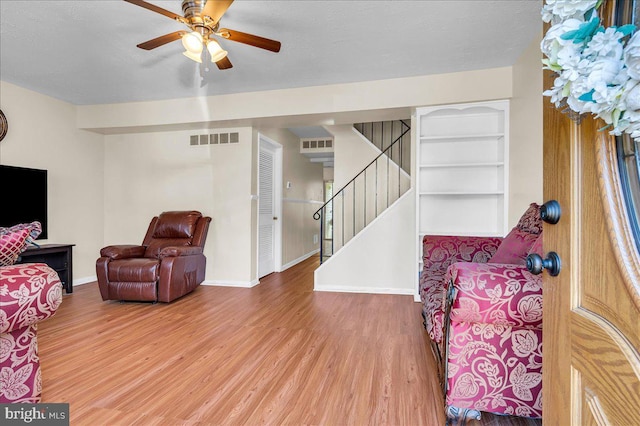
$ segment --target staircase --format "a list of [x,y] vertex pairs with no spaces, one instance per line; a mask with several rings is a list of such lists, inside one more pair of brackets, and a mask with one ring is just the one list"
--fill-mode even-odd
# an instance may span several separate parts
[[320,235],[324,237],[320,241],[320,258],[322,263],[334,254],[404,194],[411,187],[410,170],[410,131],[409,120],[397,120],[380,122],[354,124],[354,128],[380,150],[380,154],[368,164],[345,185],[334,193],[326,203],[314,213],[313,218],[320,221]]
[[357,123],[352,126],[357,130],[375,146],[381,151],[384,151],[399,138],[401,138],[400,143],[396,144],[393,152],[389,154],[402,169],[408,174],[410,174],[410,152],[411,148],[410,139],[410,127],[406,124],[411,121],[408,119],[404,120],[386,121],[363,123]]

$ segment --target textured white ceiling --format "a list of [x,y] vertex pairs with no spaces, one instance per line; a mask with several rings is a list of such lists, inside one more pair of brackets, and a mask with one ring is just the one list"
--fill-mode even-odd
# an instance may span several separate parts
[[[542,0],[458,1],[413,0],[283,1],[236,0],[221,20],[221,26],[282,41],[282,51],[277,54],[230,41],[221,41],[235,67],[221,72],[212,64],[205,70],[183,56],[181,43],[177,41],[150,51],[135,48],[137,44],[164,34],[186,28],[168,18],[120,0],[30,1],[0,0],[0,79],[75,104],[94,104],[152,100],[331,84],[453,72],[511,65],[525,48],[541,33],[540,9]],[[149,1],[181,15],[181,0]]]

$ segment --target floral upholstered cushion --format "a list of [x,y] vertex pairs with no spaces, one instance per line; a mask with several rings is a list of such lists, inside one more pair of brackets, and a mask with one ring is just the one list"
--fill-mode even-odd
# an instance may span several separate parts
[[523,328],[542,328],[542,281],[541,276],[532,274],[523,267],[511,264],[477,263],[458,262],[448,269],[446,280],[452,282],[457,291],[456,297],[451,308],[451,321],[491,324],[502,326],[515,326]]
[[443,325],[445,306],[445,297],[448,283],[445,279],[447,268],[455,262],[485,262],[494,254],[502,239],[491,237],[436,236],[427,234],[423,238],[423,268],[420,278],[420,294],[423,304],[423,314],[425,321],[425,327],[433,341],[440,343],[443,337]]
[[35,403],[40,402],[42,386],[40,364],[37,348],[37,323],[53,315],[62,301],[62,287],[57,273],[45,264],[24,264],[0,268],[0,404],[22,402]]
[[448,382],[447,405],[495,413],[529,417],[541,417],[542,411],[542,278],[531,274],[523,267],[515,265],[464,263],[457,263],[449,268],[447,276],[458,293],[451,308],[448,350],[447,378]]
[[451,321],[451,337],[449,344],[447,380],[449,389],[446,397],[447,405],[462,408],[467,408],[494,413],[537,418],[542,417],[542,329],[530,329],[490,324],[461,323]]
[[23,252],[26,247],[26,242],[29,235],[29,230],[25,229],[15,232],[10,232],[0,236],[0,266],[9,266],[15,263],[19,255]]

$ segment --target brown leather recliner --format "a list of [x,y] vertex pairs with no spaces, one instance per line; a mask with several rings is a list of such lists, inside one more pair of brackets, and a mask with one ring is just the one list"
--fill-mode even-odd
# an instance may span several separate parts
[[103,300],[152,301],[169,302],[191,292],[204,281],[206,261],[203,250],[211,218],[202,216],[199,211],[170,211],[153,218],[141,245],[116,245],[104,247],[100,252],[101,257],[95,262],[100,292]]

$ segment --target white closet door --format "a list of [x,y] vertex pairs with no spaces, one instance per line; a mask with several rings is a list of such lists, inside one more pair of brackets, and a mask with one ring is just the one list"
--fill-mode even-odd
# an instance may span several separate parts
[[258,277],[260,278],[275,271],[275,222],[277,219],[275,205],[275,153],[261,143],[259,157],[259,223],[258,228],[259,238],[259,250]]

